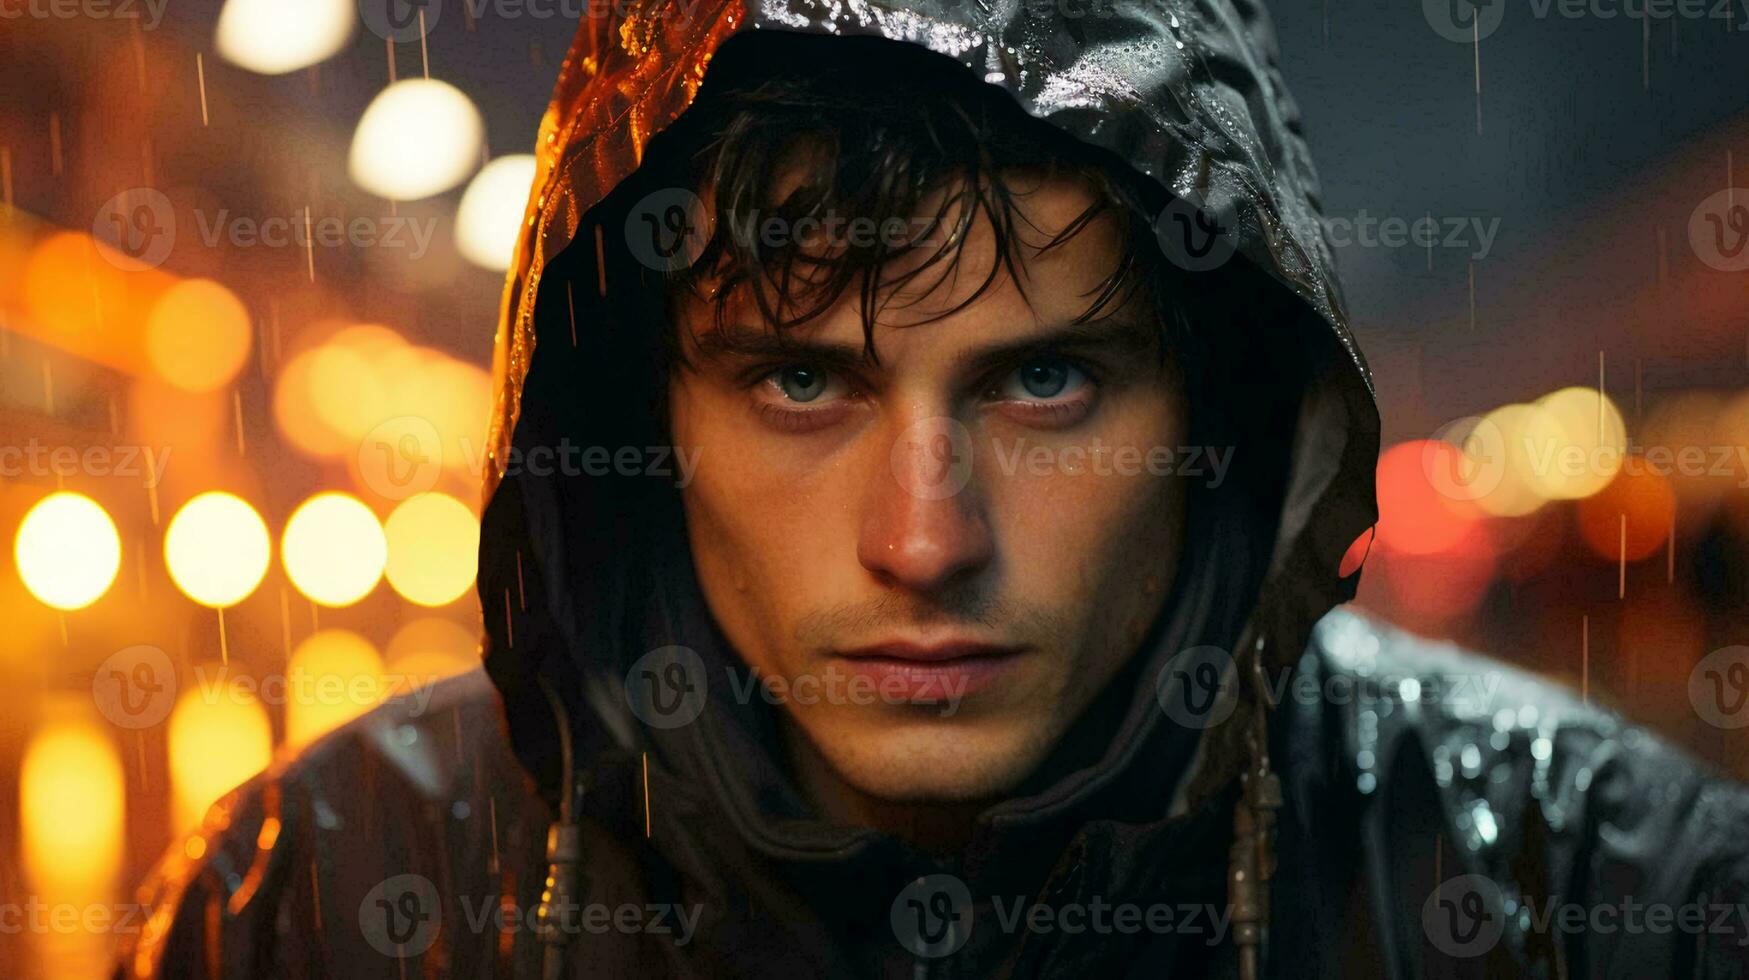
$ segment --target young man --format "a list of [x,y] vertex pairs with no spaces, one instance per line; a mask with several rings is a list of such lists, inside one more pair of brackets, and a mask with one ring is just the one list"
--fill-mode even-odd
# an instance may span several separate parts
[[499,334],[500,415],[480,558],[488,674],[442,687],[423,715],[393,706],[358,721],[215,807],[202,839],[167,859],[156,913],[124,968],[139,976],[925,976],[1738,975],[1749,962],[1749,798],[1648,735],[1529,676],[1329,610],[1352,593],[1373,515],[1377,420],[1318,227],[1315,182],[1262,11],[1248,0],[1107,6],[1084,16],[1028,5],[798,3],[654,5],[584,25],[541,133],[542,166]]

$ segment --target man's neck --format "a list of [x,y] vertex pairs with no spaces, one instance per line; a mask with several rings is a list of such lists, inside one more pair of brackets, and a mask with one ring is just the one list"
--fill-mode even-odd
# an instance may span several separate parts
[[804,798],[824,820],[838,824],[869,827],[905,841],[930,854],[939,856],[959,852],[970,841],[978,815],[988,806],[985,802],[959,803],[898,803],[865,794],[843,780],[798,726],[786,720],[781,724],[790,773]]

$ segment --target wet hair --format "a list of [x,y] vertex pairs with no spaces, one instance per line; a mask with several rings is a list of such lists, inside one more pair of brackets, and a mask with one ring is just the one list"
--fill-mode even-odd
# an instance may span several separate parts
[[[962,65],[927,50],[873,38],[804,38],[754,33],[723,45],[694,106],[659,139],[668,157],[643,177],[647,186],[669,180],[698,194],[708,210],[695,261],[665,277],[668,364],[687,361],[678,333],[685,305],[711,303],[714,330],[745,309],[778,333],[811,322],[853,293],[859,302],[867,356],[876,360],[872,331],[878,315],[895,311],[896,295],[920,296],[968,276],[977,284],[944,317],[972,303],[1006,274],[1025,295],[1028,283],[1019,267],[1029,255],[1055,249],[1100,219],[1118,221],[1121,246],[1110,271],[1087,295],[1081,323],[1119,308],[1143,292],[1154,298],[1163,330],[1162,355],[1187,353],[1188,318],[1162,259],[1134,190],[1098,151],[1025,113],[1008,92],[975,79]],[[1060,229],[1042,229],[1029,220],[1021,203],[1028,189],[1046,180],[1069,180],[1089,191],[1090,206]],[[989,263],[962,261],[969,230],[981,220],[993,235]],[[821,237],[783,233],[834,222],[852,232]],[[653,142],[645,170],[663,148]]]
[[[669,439],[666,394],[674,369],[687,366],[686,309],[700,300],[714,305],[712,329],[721,330],[750,306],[778,335],[820,317],[853,289],[860,305],[867,357],[876,358],[872,326],[900,286],[911,296],[957,276],[977,276],[968,304],[1006,273],[1025,292],[1016,268],[1032,250],[1055,247],[1102,219],[1117,221],[1122,243],[1109,274],[1091,290],[1079,318],[1089,321],[1138,297],[1149,304],[1159,329],[1158,355],[1171,363],[1188,410],[1187,445],[1232,453],[1229,478],[1217,487],[1187,474],[1186,540],[1179,558],[1181,586],[1206,578],[1202,570],[1219,567],[1220,586],[1208,590],[1204,643],[1230,645],[1253,605],[1273,548],[1308,359],[1291,331],[1276,330],[1301,315],[1297,299],[1240,259],[1206,272],[1189,272],[1166,260],[1151,225],[1170,199],[1165,189],[1118,158],[1027,114],[1009,92],[980,80],[958,62],[913,44],[882,39],[757,31],[731,38],[718,50],[692,107],[649,142],[640,168],[603,203],[602,224],[622,228],[647,195],[690,189],[710,211],[691,264],[662,273],[620,251],[608,253],[607,281],[639,280],[633,331],[612,331],[603,354],[619,364],[618,344],[645,357],[651,438]],[[877,228],[897,220],[910,231],[903,242],[846,240],[818,248],[793,239],[770,243],[743,230],[774,216],[794,229],[801,218],[853,217]],[[1063,228],[1044,233],[1025,219],[1023,190],[1043,177],[1076,181],[1089,192],[1090,207]],[[962,259],[967,230],[975,220],[987,220],[996,245],[988,267],[971,269]]]

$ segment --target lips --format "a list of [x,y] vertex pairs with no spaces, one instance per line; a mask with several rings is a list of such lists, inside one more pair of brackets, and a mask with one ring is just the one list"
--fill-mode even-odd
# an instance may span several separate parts
[[870,683],[882,702],[935,703],[959,700],[997,683],[1019,663],[1025,648],[961,641],[921,644],[900,641],[884,643],[839,652],[846,670]]

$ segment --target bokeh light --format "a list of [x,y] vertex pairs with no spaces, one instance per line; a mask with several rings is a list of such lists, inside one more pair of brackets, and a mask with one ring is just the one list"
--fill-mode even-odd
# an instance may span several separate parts
[[477,635],[454,621],[436,617],[426,617],[407,623],[398,630],[386,649],[386,670],[399,687],[406,689],[424,686],[439,680],[464,673],[479,667],[479,641]]
[[[31,898],[48,911],[63,909],[107,911],[113,907],[126,852],[126,783],[118,751],[93,713],[90,702],[76,703],[63,694],[46,698],[44,719],[26,746],[18,776],[19,805],[18,840]],[[22,965],[29,960],[7,957],[14,950],[23,955],[32,944],[45,972],[36,975],[59,978],[96,978],[110,976],[113,952],[105,930],[83,928],[87,915],[69,921],[56,914],[43,916],[42,928],[26,928],[16,914],[9,927],[0,925],[7,947],[0,950],[0,961]],[[7,900],[17,903],[25,892],[20,881]]]
[[531,155],[514,155],[493,160],[474,177],[463,196],[457,213],[456,230],[458,250],[471,262],[494,271],[506,270],[512,259],[515,245],[523,224],[523,215],[537,168],[536,158]]
[[382,577],[387,558],[387,545],[382,525],[366,505],[351,495],[332,492],[315,495],[298,508],[287,522],[282,541],[282,557],[286,571],[298,590],[315,602],[332,607],[350,606],[369,594]]
[[107,317],[130,307],[126,277],[118,265],[105,261],[99,254],[99,244],[87,235],[73,232],[60,232],[44,239],[35,247],[24,270],[24,303],[31,318],[51,331],[66,335],[99,334],[110,321]]
[[1459,472],[1469,464],[1460,449],[1445,441],[1417,440],[1399,444],[1384,453],[1378,462],[1377,483],[1380,516],[1377,526],[1377,539],[1382,546],[1407,554],[1427,555],[1452,550],[1478,530],[1482,513],[1472,501],[1438,491],[1430,474]]
[[479,523],[469,508],[454,497],[439,493],[426,493],[411,497],[397,506],[384,524],[389,553],[385,573],[392,587],[406,599],[421,606],[443,606],[467,593],[476,576],[480,532]]
[[[1644,457],[1632,456],[1613,480],[1600,492],[1578,503],[1577,514],[1579,530],[1588,547],[1599,556],[1612,560],[1636,561],[1658,553],[1667,541],[1676,515],[1676,495],[1668,479],[1647,467]],[[1622,523],[1624,516],[1626,521],[1624,546]]]
[[429,368],[448,357],[435,350],[411,345],[397,333],[379,325],[365,324],[342,328],[310,352],[305,399],[324,429],[337,435],[342,454],[349,452],[376,426],[400,413],[416,395],[408,395],[404,389],[427,390]]
[[370,103],[359,122],[351,147],[349,168],[353,181],[369,192],[395,200],[416,200],[439,194],[460,184],[479,164],[485,129],[479,112],[465,94],[448,83],[431,79],[407,79],[389,86]]
[[274,394],[274,417],[283,436],[302,453],[319,458],[345,458],[359,484],[397,501],[431,488],[442,468],[476,482],[481,471],[486,418],[490,413],[491,379],[486,371],[434,349],[412,345],[389,329],[372,324],[343,328],[319,344],[294,356],[282,369]]
[[1558,424],[1565,437],[1560,440],[1549,440],[1529,447],[1534,461],[1530,482],[1542,495],[1550,499],[1578,500],[1599,492],[1611,481],[1620,468],[1626,451],[1626,429],[1620,411],[1607,396],[1592,388],[1568,387],[1545,396],[1537,402]]
[[273,415],[285,439],[312,458],[344,458],[357,469],[354,478],[396,500],[430,488],[422,485],[411,492],[386,493],[406,484],[409,469],[424,471],[426,459],[472,480],[479,476],[486,424],[491,406],[491,376],[479,367],[425,346],[411,345],[388,327],[368,323],[345,328],[287,361],[273,393]]
[[1498,477],[1491,491],[1475,497],[1477,505],[1488,514],[1500,517],[1521,517],[1533,512],[1548,502],[1536,473],[1550,460],[1545,454],[1566,443],[1568,435],[1556,417],[1541,405],[1509,404],[1488,413],[1478,425],[1472,441],[1477,451],[1488,454],[1487,464]]
[[350,40],[357,14],[352,0],[299,0],[293,3],[282,0],[228,0],[218,17],[214,44],[226,61],[267,76],[288,73],[321,62],[338,52]]
[[247,360],[251,347],[252,331],[248,311],[232,291],[212,280],[185,280],[165,291],[154,305],[146,323],[146,351],[153,368],[160,377],[182,390],[198,393],[212,391],[231,382]]
[[165,559],[173,582],[190,598],[203,605],[220,609],[235,605],[253,593],[263,579],[270,560],[270,541],[266,526],[254,508],[233,494],[215,491],[202,494],[185,503],[172,520],[165,535]]
[[382,699],[382,660],[373,646],[357,633],[333,628],[312,634],[297,647],[289,661],[286,715],[286,742],[292,746],[303,746],[376,706]]
[[115,580],[121,557],[119,536],[114,522],[101,506],[86,496],[69,492],[57,492],[42,499],[26,514],[18,530],[14,547],[15,562],[25,587],[42,602],[57,609],[74,610],[90,605],[103,595]]
[[320,348],[300,352],[284,364],[275,386],[273,412],[280,432],[291,445],[303,453],[317,458],[341,455],[350,449],[354,442],[345,434],[326,424],[316,409],[318,393],[311,379]]
[[60,899],[105,897],[122,862],[124,778],[118,753],[96,719],[64,711],[37,731],[24,752],[20,781],[23,852],[34,886]]
[[200,684],[184,692],[173,710],[168,727],[168,747],[176,829],[180,832],[196,827],[211,805],[235,787],[264,770],[272,756],[272,728],[265,710],[253,694],[235,681],[212,686]]

